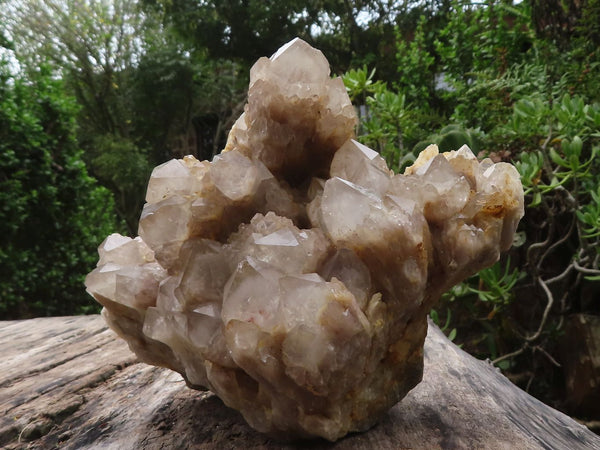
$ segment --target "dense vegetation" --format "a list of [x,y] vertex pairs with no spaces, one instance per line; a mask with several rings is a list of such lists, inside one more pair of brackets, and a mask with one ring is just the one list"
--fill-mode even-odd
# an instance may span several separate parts
[[600,176],[600,0],[542,0],[474,2],[447,0],[412,2],[322,0],[269,2],[239,0],[197,1],[190,0],[88,1],[33,0],[0,2],[0,48],[4,62],[0,66],[0,318],[93,312],[95,307],[82,290],[82,279],[95,263],[95,247],[110,230],[135,234],[150,168],[171,158],[190,154],[208,160],[222,148],[228,129],[242,110],[250,64],[297,35],[322,49],[345,84],[362,117],[358,132],[361,140],[379,151],[395,170],[403,170],[430,141],[449,151],[467,143],[479,156],[516,164],[527,193],[527,208],[513,250],[498,263],[449,291],[432,315],[455,341],[479,357],[492,359],[518,384],[555,406],[563,406],[559,348],[567,319],[573,312],[600,315]]
[[77,106],[73,99],[65,95],[60,81],[52,81],[44,69],[26,81],[9,76],[5,66],[0,67],[0,316],[25,317],[36,315],[66,315],[75,312],[93,312],[96,308],[82,300],[82,270],[93,266],[96,259],[94,252],[96,245],[107,233],[120,228],[115,218],[113,197],[107,189],[99,186],[88,174],[74,134]]

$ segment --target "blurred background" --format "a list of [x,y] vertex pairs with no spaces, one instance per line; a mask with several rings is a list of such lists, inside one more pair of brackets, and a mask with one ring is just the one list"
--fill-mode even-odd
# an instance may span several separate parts
[[600,143],[600,0],[527,0],[517,3],[509,1],[281,0],[0,0],[0,319],[9,320],[41,316],[97,313],[100,307],[84,292],[83,279],[97,261],[96,247],[112,231],[135,237],[148,178],[154,165],[189,154],[209,160],[223,148],[229,128],[244,108],[249,69],[258,57],[271,55],[277,48],[297,35],[324,52],[334,75],[341,75],[361,120],[357,130],[359,140],[380,152],[395,171],[402,171],[428,143],[437,143],[444,152],[467,144],[480,157],[516,164],[526,191],[526,212],[512,250],[502,260],[447,292],[431,316],[451,339],[474,356],[492,361],[517,385],[549,404],[572,415],[599,433],[600,429]]

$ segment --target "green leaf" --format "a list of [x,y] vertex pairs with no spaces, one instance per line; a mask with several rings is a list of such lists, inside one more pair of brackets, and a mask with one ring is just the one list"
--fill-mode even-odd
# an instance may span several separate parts
[[456,339],[457,331],[455,327],[454,329],[452,329],[448,335],[448,339],[451,341],[454,341],[455,337]]
[[566,161],[552,148],[550,148],[549,153],[551,160],[556,164],[563,167],[568,167],[568,165]]

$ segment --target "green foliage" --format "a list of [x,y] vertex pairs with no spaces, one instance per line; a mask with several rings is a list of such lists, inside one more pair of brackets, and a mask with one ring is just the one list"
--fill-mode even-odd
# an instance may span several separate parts
[[397,52],[396,56],[398,67],[398,77],[395,87],[401,92],[405,93],[409,102],[423,103],[428,101],[432,97],[434,88],[434,65],[435,59],[429,50],[428,44],[431,40],[431,30],[428,37],[425,27],[427,21],[425,16],[421,16],[416,29],[414,33],[414,37],[411,41],[407,42],[398,30]]
[[[521,153],[516,165],[521,175],[526,193],[532,195],[531,206],[538,206],[542,200],[542,195],[547,194],[556,188],[568,188],[576,194],[582,183],[587,185],[591,178],[591,171],[597,168],[596,156],[599,148],[593,142],[600,129],[599,108],[597,104],[585,104],[582,98],[578,96],[572,97],[567,94],[551,104],[543,101],[538,95],[522,99],[515,103],[513,116],[507,126],[502,129],[507,135],[523,139],[527,138],[533,143],[541,145],[542,149],[536,149],[535,144],[530,151]],[[584,150],[584,139],[589,140],[590,145]]]
[[528,26],[528,6],[525,2],[517,6],[512,6],[504,2],[488,2],[486,6],[477,5],[462,1],[453,1],[445,25],[436,35],[434,41],[436,52],[439,56],[443,71],[460,81],[465,82],[471,80],[474,73],[489,70],[502,74],[507,68],[523,60],[523,52],[531,46],[533,35]]
[[365,66],[361,69],[354,69],[349,71],[342,77],[349,95],[357,108],[359,119],[359,128],[358,132],[360,141],[376,150],[386,159],[389,167],[400,170],[414,161],[415,157],[411,149],[415,141],[422,137],[422,132],[416,125],[416,118],[421,112],[408,105],[404,94],[395,92],[389,89],[386,84],[380,81],[374,81],[375,70],[369,72]]
[[359,69],[351,69],[341,76],[342,78],[349,96],[353,104],[365,105],[366,103],[367,96],[385,87],[382,82],[374,81],[375,72],[375,68],[369,72],[366,65]]
[[381,75],[389,82],[394,78],[395,68],[393,56],[394,40],[394,26],[399,14],[406,13],[406,6],[400,2],[391,2],[384,0],[341,1],[337,0],[289,0],[277,2],[267,2],[255,0],[209,0],[200,2],[193,0],[143,0],[146,11],[158,12],[162,15],[164,24],[175,32],[178,40],[191,49],[203,49],[211,59],[227,59],[241,64],[245,70],[259,58],[273,53],[274,49],[296,37],[300,37],[321,50],[327,56],[334,72],[339,73],[364,64],[371,65],[376,62]]
[[[137,234],[137,226],[138,218],[144,202],[146,187],[153,165],[147,151],[140,149],[132,140],[109,134],[96,136],[93,142],[94,150],[90,165],[93,169],[96,176],[115,194],[117,202],[116,210],[128,225],[128,232],[132,235]],[[90,158],[89,154],[93,152],[88,152],[88,159]]]
[[456,338],[457,332],[456,328],[449,329],[451,321],[452,315],[451,310],[448,308],[446,311],[446,319],[443,323],[436,309],[432,309],[430,312],[430,317],[435,324],[440,328],[440,330],[446,333],[449,340],[452,341]]
[[[85,1],[32,0],[27,2],[16,2],[9,8],[0,10],[0,31],[12,37],[15,56],[24,74],[34,76],[40,63],[52,71],[53,76],[63,79],[68,90],[78,103],[77,134],[79,145],[84,151],[82,157],[92,175],[113,192],[120,218],[126,222],[129,232],[135,234],[149,168],[157,163],[146,150],[151,145],[145,145],[141,131],[133,127],[142,123],[157,125],[148,119],[153,110],[144,110],[142,114],[134,105],[136,99],[134,79],[135,69],[144,51],[145,37],[158,35],[159,25],[149,14],[142,14],[137,1],[119,0]],[[99,155],[106,150],[114,152],[109,156]],[[117,148],[124,154],[116,155]]]
[[306,36],[312,24],[318,20],[316,2],[304,2],[292,1],[267,3],[255,0],[246,1],[238,0],[210,0],[201,2],[180,0],[182,1],[145,1],[146,5],[161,11],[169,23],[176,31],[182,40],[191,43],[195,46],[207,49],[212,58],[240,59],[250,64],[261,56],[269,55],[278,47],[296,35]]
[[515,268],[511,271],[509,258],[504,266],[500,263],[496,263],[491,267],[481,270],[477,275],[479,281],[476,289],[472,284],[468,286],[468,291],[477,294],[480,301],[492,304],[494,308],[493,312],[495,313],[503,307],[508,305],[514,300],[514,293],[513,289],[518,281],[525,277],[526,274],[517,268]]
[[581,5],[582,9],[581,16],[575,28],[577,37],[577,45],[581,45],[584,49],[593,51],[598,49],[600,46],[600,0],[588,0]]
[[413,150],[416,155],[430,144],[437,144],[441,152],[456,150],[466,144],[476,155],[481,147],[482,134],[480,130],[476,129],[465,129],[460,125],[454,124],[445,126],[437,133],[429,135],[426,139],[416,144]]
[[592,239],[600,237],[600,183],[596,190],[591,190],[590,192],[591,199],[589,203],[583,205],[580,210],[576,210],[577,217],[582,225],[583,237],[587,239]]
[[378,151],[387,161],[390,167],[400,168],[415,160],[414,156],[406,150],[404,140],[413,133],[411,116],[412,112],[407,108],[405,96],[390,91],[385,88],[380,88],[373,95],[367,98],[367,106],[370,115],[363,123],[365,133],[363,137],[363,142]]
[[77,108],[72,99],[65,95],[61,83],[52,79],[44,69],[28,82],[10,77],[4,64],[0,69],[0,220],[0,318],[15,318],[39,315],[61,315],[91,312],[98,309],[84,292],[83,276],[96,265],[96,247],[108,233],[120,229],[114,218],[114,205],[111,194],[88,175],[75,139],[75,119]]
[[176,43],[168,39],[162,40],[159,35],[155,40],[147,43],[148,47],[130,78],[131,83],[128,87],[132,105],[131,120],[131,135],[137,136],[139,146],[150,149],[149,161],[164,161],[170,157],[169,146],[169,136],[175,131],[183,131],[192,119],[194,99],[199,93],[195,83],[197,78],[206,76],[206,70],[194,64],[194,60],[178,51]]

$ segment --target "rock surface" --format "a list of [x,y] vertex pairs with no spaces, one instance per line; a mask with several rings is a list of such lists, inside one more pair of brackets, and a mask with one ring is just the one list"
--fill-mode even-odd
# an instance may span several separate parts
[[349,450],[446,449],[554,449],[587,450],[600,449],[600,438],[563,414],[541,403],[513,385],[489,364],[475,359],[451,343],[435,325],[430,325],[425,343],[423,381],[383,416],[379,423],[366,433],[353,433],[333,443],[318,439],[307,442],[286,444],[274,441],[250,428],[239,413],[226,407],[213,393],[193,391],[187,388],[180,375],[170,370],[142,364],[106,325],[100,315],[89,316],[45,318],[0,323],[0,448],[8,450],[35,449],[91,450],[156,449],[239,449],[290,450],[299,448]]
[[404,174],[394,174],[377,153],[352,139],[356,116],[340,78],[329,79],[329,67],[322,53],[297,38],[268,59],[262,57],[252,69],[247,108],[232,129],[224,152],[209,162],[188,157],[162,164],[151,175],[137,239],[111,234],[99,248],[99,266],[85,279],[88,290],[104,307],[103,314],[109,324],[143,361],[178,371],[192,388],[212,390],[229,406],[240,411],[252,427],[282,439],[319,436],[334,441],[350,432],[369,429],[422,378],[426,315],[440,295],[452,285],[498,259],[500,251],[508,249],[523,211],[523,192],[517,171],[510,164],[478,161],[467,147],[440,155],[434,145],[426,149]]

